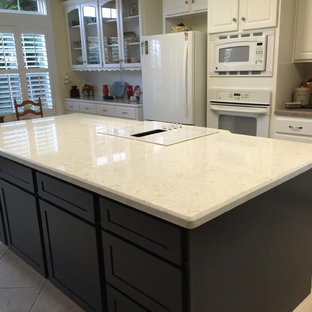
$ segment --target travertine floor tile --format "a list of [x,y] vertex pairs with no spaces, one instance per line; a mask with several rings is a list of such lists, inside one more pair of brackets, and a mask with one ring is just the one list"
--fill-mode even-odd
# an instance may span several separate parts
[[83,310],[74,303],[66,296],[57,289],[51,283],[47,282],[44,286],[42,290],[33,307],[30,312],[40,312],[44,311],[45,312],[83,312]]
[[0,260],[0,288],[17,288],[22,287],[33,288],[39,291],[43,286],[45,282],[45,278],[43,277],[9,250],[5,254]]
[[38,295],[39,291],[38,289],[30,288],[15,288],[11,289],[0,289],[0,312],[28,312],[33,304]]

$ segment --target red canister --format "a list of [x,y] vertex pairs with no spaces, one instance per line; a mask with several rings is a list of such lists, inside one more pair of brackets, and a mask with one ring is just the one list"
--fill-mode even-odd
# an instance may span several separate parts
[[127,96],[130,101],[130,97],[133,96],[134,92],[133,94],[133,86],[132,85],[128,85],[127,88]]
[[103,92],[103,96],[108,96],[109,94],[109,89],[108,85],[103,85],[102,92]]

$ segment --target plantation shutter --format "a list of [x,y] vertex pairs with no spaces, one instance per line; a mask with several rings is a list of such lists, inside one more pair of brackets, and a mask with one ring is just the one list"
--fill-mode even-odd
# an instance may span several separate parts
[[0,70],[16,69],[18,68],[17,63],[16,51],[15,46],[14,35],[11,33],[0,33]]
[[45,72],[37,73],[39,72],[35,73],[26,73],[27,87],[28,91],[29,99],[34,101],[37,102],[40,96],[42,104],[42,107],[46,109],[52,109],[53,107],[51,90],[49,73]]
[[16,99],[19,104],[22,100],[21,86],[20,81],[19,74],[0,74],[0,114],[3,114],[12,113],[15,111],[14,106],[14,98]]
[[46,47],[46,43],[45,36],[41,34],[21,34],[21,40],[23,52],[23,56],[25,68],[28,69],[36,68],[47,69],[48,67],[48,63]]

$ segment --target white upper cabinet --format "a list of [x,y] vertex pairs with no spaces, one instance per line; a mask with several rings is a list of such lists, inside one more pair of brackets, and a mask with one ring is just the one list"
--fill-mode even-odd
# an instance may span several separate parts
[[79,4],[66,7],[66,11],[68,30],[70,56],[72,68],[77,69],[83,69],[101,66],[100,44],[99,39],[98,14],[97,3],[96,1],[88,3]]
[[259,1],[251,0],[240,0],[240,14],[241,30],[247,30],[254,29],[275,27],[277,26],[278,0],[263,0]]
[[312,0],[301,0],[297,2],[296,30],[295,42],[294,61],[312,61],[312,38],[311,34],[312,24]]
[[206,11],[208,6],[208,0],[163,0],[163,4],[164,14],[166,16],[184,14],[193,13],[202,11]]
[[88,1],[80,0],[70,0],[65,2],[71,63],[73,69],[78,70],[139,70],[141,66],[140,63],[140,40],[141,34],[146,35],[150,35],[157,34],[162,32],[162,0],[92,0]]
[[100,2],[101,28],[103,47],[104,68],[109,70],[130,69],[140,69],[140,23],[139,4],[138,0],[101,0]]
[[208,29],[209,33],[225,32],[238,30],[238,7],[239,3],[238,0],[210,0],[208,10]]
[[278,0],[263,0],[259,1],[251,0],[209,0],[208,17],[208,33],[214,33],[231,31],[246,30],[275,27],[277,26],[278,4]]

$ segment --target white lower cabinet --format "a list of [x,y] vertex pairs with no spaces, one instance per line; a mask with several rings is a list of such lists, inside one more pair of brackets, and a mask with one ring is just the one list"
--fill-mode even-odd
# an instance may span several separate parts
[[136,112],[135,108],[120,107],[116,107],[116,108],[115,112],[117,117],[132,119],[136,119]]
[[65,108],[66,113],[72,113],[79,112],[80,110],[79,104],[78,102],[68,101],[64,100]]
[[103,105],[99,104],[97,105],[96,106],[96,114],[100,115],[109,116],[115,116],[115,107],[110,105]]
[[90,114],[96,114],[96,106],[95,104],[87,103],[80,103],[80,112]]
[[274,138],[278,139],[282,139],[296,141],[312,143],[312,119],[308,118],[289,117],[281,116],[277,116],[275,119],[275,129]]
[[115,117],[139,120],[143,120],[143,104],[139,104],[118,102],[113,102],[95,101],[97,100],[92,101],[80,99],[64,99],[65,113],[68,114],[77,112],[91,114]]

